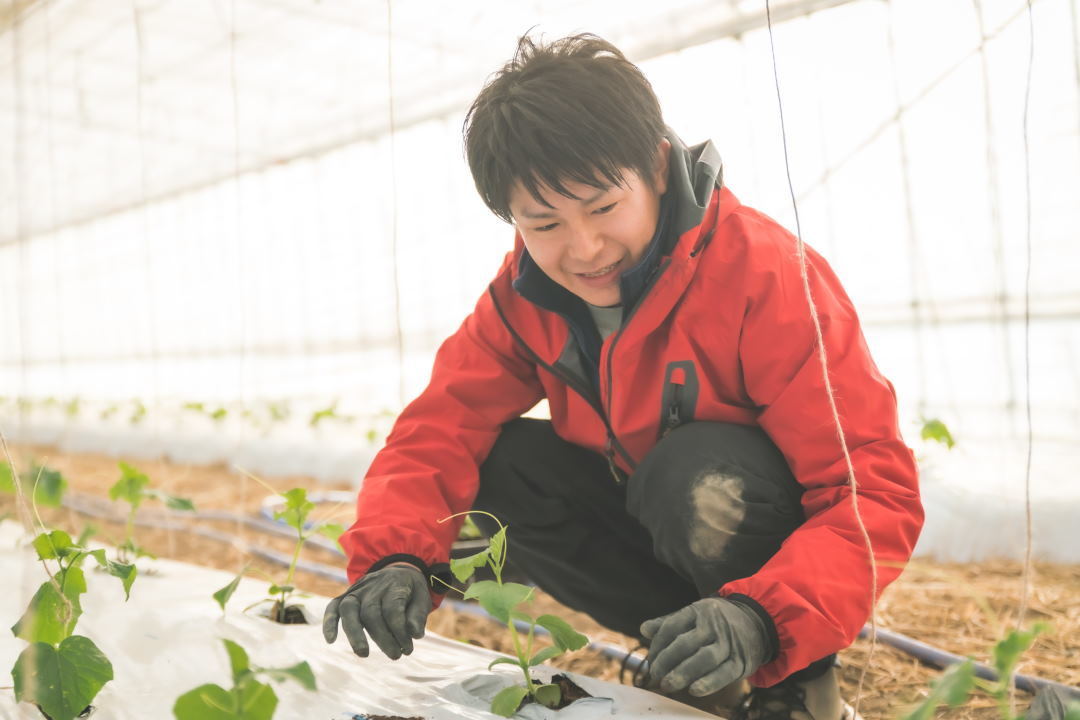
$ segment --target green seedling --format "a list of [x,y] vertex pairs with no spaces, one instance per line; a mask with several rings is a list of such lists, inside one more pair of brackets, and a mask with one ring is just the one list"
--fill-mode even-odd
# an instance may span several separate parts
[[990,696],[995,702],[1002,720],[1021,720],[1022,716],[1013,715],[1010,706],[1010,690],[1013,674],[1023,654],[1031,647],[1037,636],[1048,631],[1049,625],[1039,622],[1026,631],[1013,630],[995,645],[992,653],[993,667],[997,674],[997,679],[992,681],[976,677],[974,660],[970,659],[949,667],[932,685],[929,696],[904,716],[902,720],[930,720],[939,706],[944,705],[955,708],[967,702],[972,692],[978,690]]
[[[579,650],[588,643],[588,638],[574,630],[566,621],[556,616],[547,614],[534,617],[520,609],[532,599],[534,588],[522,584],[502,581],[502,574],[506,561],[506,528],[492,514],[481,511],[472,511],[449,516],[439,522],[478,512],[490,516],[499,526],[499,530],[491,537],[487,548],[471,556],[450,560],[451,571],[460,583],[468,582],[477,569],[488,566],[496,580],[473,581],[463,594],[465,599],[476,599],[485,610],[508,628],[517,658],[497,658],[488,665],[489,670],[500,663],[518,666],[524,674],[525,684],[506,687],[496,695],[491,704],[491,713],[510,718],[526,698],[550,708],[557,708],[562,701],[559,685],[536,683],[531,676],[531,668],[570,651]],[[534,652],[535,629],[539,625],[550,632],[554,645]],[[529,628],[523,640],[516,627],[515,620],[528,624]]]
[[938,442],[944,445],[951,450],[956,444],[952,434],[944,422],[936,418],[932,419],[922,418],[923,425],[921,431],[921,439]]
[[[67,487],[67,483],[60,472],[51,469],[46,466],[40,466],[34,465],[29,473],[22,474],[22,479],[25,487],[26,480],[33,480],[34,492],[33,502],[38,506],[60,507],[63,494]],[[7,463],[0,465],[0,492],[14,494],[16,491],[12,468]]]
[[135,425],[140,424],[145,419],[147,412],[146,405],[140,401],[136,400],[133,403],[133,408],[132,413],[129,419],[130,424]]
[[154,557],[149,553],[135,543],[134,531],[134,520],[138,508],[145,499],[154,499],[164,502],[168,508],[181,511],[195,511],[195,506],[191,500],[171,495],[149,487],[149,478],[135,467],[121,461],[118,465],[121,471],[121,477],[109,490],[109,498],[115,501],[123,501],[129,504],[125,527],[125,541],[117,547],[119,561],[126,563],[142,557]]
[[337,411],[337,401],[334,401],[330,406],[316,411],[312,414],[309,420],[309,425],[314,428],[324,421],[330,420],[334,420],[345,423],[351,423],[355,420],[354,416],[339,414]]
[[[314,535],[322,535],[336,542],[345,529],[341,524],[321,520],[309,523],[308,518],[317,505],[307,499],[307,492],[302,488],[293,488],[281,494],[285,502],[283,508],[274,512],[274,518],[293,528],[296,533],[293,556],[283,583],[272,582],[268,590],[269,598],[261,600],[245,609],[249,609],[265,602],[272,602],[269,618],[280,623],[286,623],[289,596],[295,589],[293,580],[303,545]],[[248,473],[244,474],[255,480],[272,492],[277,492],[257,477]],[[231,590],[223,599],[218,601],[224,611],[224,604],[232,594]],[[224,593],[229,585],[215,593],[216,600],[218,593]],[[238,584],[239,576],[233,582]]]
[[30,643],[20,654],[12,670],[16,700],[33,703],[51,720],[73,720],[83,712],[104,685],[113,678],[113,669],[108,659],[89,638],[72,634],[83,611],[80,599],[87,589],[85,575],[81,566],[86,557],[91,557],[110,574],[122,580],[126,600],[137,573],[135,566],[107,560],[104,549],[91,550],[74,542],[66,532],[55,530],[38,534],[32,545],[50,577],[37,590],[23,615],[11,629],[14,635]]
[[70,419],[75,419],[79,414],[81,402],[77,396],[67,401],[64,406],[66,416]]
[[240,645],[228,640],[223,640],[230,662],[234,687],[227,689],[215,684],[204,684],[180,696],[173,707],[173,715],[178,720],[271,720],[279,701],[270,683],[260,682],[260,677],[278,682],[293,679],[309,691],[317,691],[316,681],[308,662],[303,662],[283,669],[265,668],[251,665],[246,651]]

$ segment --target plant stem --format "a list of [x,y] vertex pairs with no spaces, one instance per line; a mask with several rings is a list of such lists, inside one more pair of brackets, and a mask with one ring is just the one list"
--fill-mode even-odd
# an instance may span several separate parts
[[[134,555],[134,521],[136,509],[133,503],[128,514],[125,529],[127,546],[131,549]],[[127,558],[126,554],[127,550],[124,550],[124,562]]]
[[521,647],[520,638],[514,625],[513,618],[508,621],[507,625],[510,632],[516,654],[518,658],[520,666],[525,676],[528,695],[531,697],[535,695],[535,686],[532,680],[528,663],[530,656],[523,656]]

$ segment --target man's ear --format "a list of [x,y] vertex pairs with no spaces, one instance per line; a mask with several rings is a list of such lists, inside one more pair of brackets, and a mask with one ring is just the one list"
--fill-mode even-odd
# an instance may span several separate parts
[[669,170],[669,162],[671,147],[670,141],[666,138],[662,138],[657,147],[655,163],[655,168],[653,180],[653,185],[658,195],[664,194],[667,189]]

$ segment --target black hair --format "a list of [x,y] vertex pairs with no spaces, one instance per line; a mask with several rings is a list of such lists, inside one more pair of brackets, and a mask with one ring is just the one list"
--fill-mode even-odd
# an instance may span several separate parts
[[515,183],[520,181],[533,198],[547,207],[538,190],[544,185],[567,197],[574,197],[563,184],[570,180],[600,189],[612,185],[624,185],[623,171],[631,169],[652,186],[658,146],[666,130],[657,98],[648,80],[614,45],[592,34],[576,34],[546,44],[536,42],[526,35],[520,38],[514,57],[486,83],[468,111],[463,128],[465,152],[478,191],[485,204],[501,219],[512,222],[508,199]]

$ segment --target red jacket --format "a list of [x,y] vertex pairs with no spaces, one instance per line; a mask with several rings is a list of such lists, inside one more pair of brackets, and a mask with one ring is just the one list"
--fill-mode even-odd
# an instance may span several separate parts
[[[722,597],[738,592],[757,601],[773,618],[779,638],[779,654],[750,678],[755,685],[768,686],[817,659],[850,645],[870,614],[871,568],[854,513],[844,458],[828,402],[793,236],[765,215],[741,205],[732,193],[713,182],[720,165],[710,144],[689,151],[681,147],[681,184],[668,192],[681,192],[675,245],[661,260],[658,274],[620,330],[606,339],[601,347],[598,403],[585,399],[593,390],[567,360],[574,345],[565,319],[522,298],[513,288],[523,250],[520,235],[489,288],[460,328],[439,348],[429,386],[401,415],[363,482],[358,501],[358,521],[342,536],[352,580],[395,559],[414,556],[430,566],[445,562],[461,521],[439,524],[438,519],[469,509],[478,489],[478,470],[503,425],[547,397],[555,431],[567,441],[607,455],[628,472],[656,445],[668,417],[759,425],[779,448],[805,491],[802,501],[807,519],[758,573],[716,589]],[[822,329],[835,397],[858,484],[858,506],[871,539],[878,566],[878,594],[899,574],[914,548],[923,520],[914,459],[899,430],[894,389],[872,360],[851,302],[823,257],[806,247],[809,278]]]

